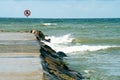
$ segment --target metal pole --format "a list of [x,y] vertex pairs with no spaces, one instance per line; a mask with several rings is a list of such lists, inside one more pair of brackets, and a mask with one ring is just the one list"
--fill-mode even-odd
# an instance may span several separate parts
[[25,31],[28,31],[28,15],[27,18],[27,29],[26,27],[27,30]]
[[25,10],[24,12],[24,16],[25,15],[27,19],[25,20],[27,20],[26,23],[27,27],[26,25],[26,32],[29,31],[28,26],[29,28],[28,16],[30,16],[31,12],[30,10]]

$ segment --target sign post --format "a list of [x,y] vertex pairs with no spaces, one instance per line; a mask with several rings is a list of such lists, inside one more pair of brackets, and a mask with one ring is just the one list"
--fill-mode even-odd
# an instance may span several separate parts
[[32,15],[31,14],[31,11],[30,10],[26,10],[25,9],[24,14],[27,18],[27,29],[28,27],[28,16]]

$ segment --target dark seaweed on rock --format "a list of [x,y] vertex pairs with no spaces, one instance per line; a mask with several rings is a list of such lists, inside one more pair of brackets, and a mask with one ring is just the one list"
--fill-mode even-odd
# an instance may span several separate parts
[[67,57],[67,56],[64,52],[60,51],[56,53],[61,57]]
[[50,78],[46,80],[81,80],[85,78],[78,72],[71,69],[67,66],[63,60],[63,57],[67,57],[67,55],[63,52],[62,51],[58,52],[57,52],[54,50],[49,46],[42,42],[38,40],[38,41],[40,45],[40,54],[41,52],[40,58],[42,59],[41,61],[43,69],[49,74],[43,73],[49,77]]

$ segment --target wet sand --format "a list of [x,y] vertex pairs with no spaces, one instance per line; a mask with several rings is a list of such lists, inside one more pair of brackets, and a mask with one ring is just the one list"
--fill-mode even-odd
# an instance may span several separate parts
[[42,80],[43,76],[43,72],[42,67],[40,61],[39,54],[40,56],[39,50],[40,48],[38,42],[36,40],[35,36],[33,34],[27,33],[8,33],[10,32],[5,33],[1,32],[0,35],[0,80]]

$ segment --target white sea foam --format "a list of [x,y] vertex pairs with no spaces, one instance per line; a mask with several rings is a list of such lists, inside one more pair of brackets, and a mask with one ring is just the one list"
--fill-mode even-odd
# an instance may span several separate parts
[[42,23],[43,26],[53,26],[57,25],[57,23]]
[[60,48],[60,46],[55,49],[58,51],[60,50],[66,53],[78,52],[83,51],[94,51],[107,49],[113,47],[119,47],[117,46],[99,46],[101,45],[94,46],[86,45],[83,45],[79,46],[61,46]]
[[46,38],[50,38],[51,40],[52,45],[53,43],[58,44],[63,43],[67,43],[71,42],[73,38],[70,38],[70,34],[66,34],[66,35],[58,37],[52,36]]
[[118,46],[104,45],[77,45],[73,44],[75,45],[69,45],[69,46],[65,43],[69,43],[73,41],[71,40],[74,39],[70,37],[70,34],[68,34],[63,36],[57,37],[53,36],[49,37],[47,37],[51,39],[51,43],[45,43],[57,51],[62,51],[66,53],[78,52],[85,51],[94,51],[107,49],[113,47],[120,47]]

